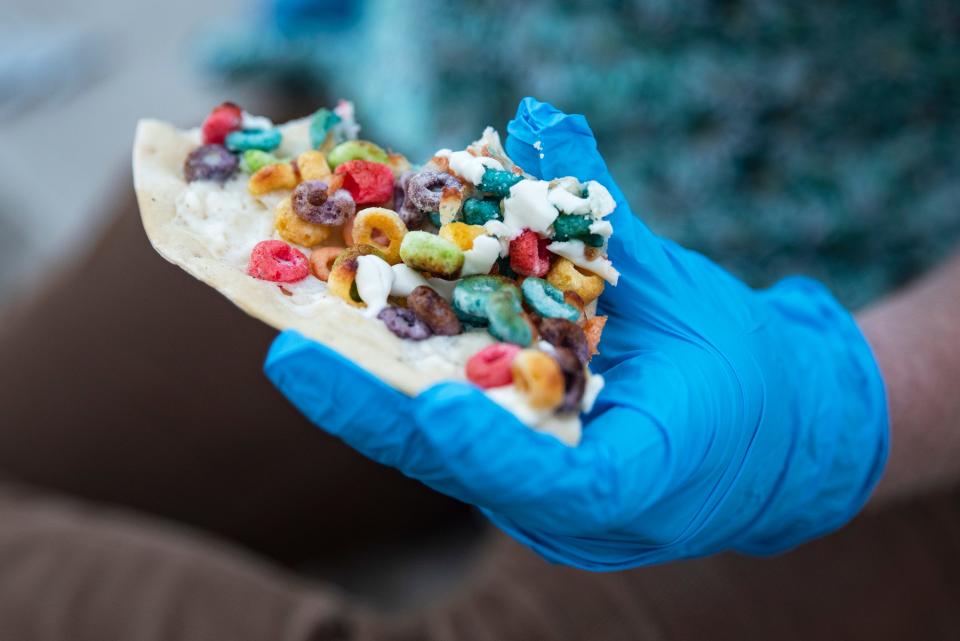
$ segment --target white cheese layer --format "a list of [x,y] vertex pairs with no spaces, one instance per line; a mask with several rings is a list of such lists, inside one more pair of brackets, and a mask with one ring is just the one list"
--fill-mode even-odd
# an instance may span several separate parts
[[394,274],[387,262],[375,255],[364,255],[357,258],[357,271],[355,280],[359,296],[366,305],[364,315],[371,318],[376,317],[387,305],[387,299],[390,294],[394,279]]
[[596,181],[591,180],[586,183],[586,188],[588,192],[587,200],[589,201],[590,212],[593,217],[600,218],[605,217],[614,211],[616,204],[614,199],[605,186]]
[[512,385],[485,389],[487,397],[516,416],[522,422],[535,430],[551,434],[566,445],[575,446],[579,444],[581,437],[581,423],[577,412],[557,415],[550,411],[542,411],[531,408],[525,397]]
[[591,412],[598,396],[605,384],[605,380],[602,375],[596,374],[590,374],[586,382],[583,398],[581,403],[582,411],[585,413]]
[[605,239],[609,239],[613,232],[612,224],[608,221],[604,220],[594,220],[589,227],[590,233],[597,234]]
[[613,266],[609,259],[601,255],[591,259],[586,256],[586,246],[581,240],[571,240],[569,241],[556,241],[547,245],[547,250],[557,255],[567,258],[577,266],[592,272],[601,277],[612,285],[617,286],[620,274]]
[[[238,176],[223,185],[207,181],[197,181],[186,186],[176,200],[176,214],[171,224],[186,228],[213,257],[239,272],[246,273],[251,251],[260,240],[280,239],[274,228],[274,212],[247,192],[247,176]],[[402,341],[402,360],[412,367],[449,380],[465,380],[465,363],[476,352],[495,341],[485,330],[471,330],[457,336],[434,336],[422,341]],[[291,311],[305,318],[320,318],[334,310],[347,310],[357,314],[357,322],[363,322],[363,310],[345,306],[344,301],[330,294],[326,283],[312,276],[295,283],[282,284],[265,281],[256,281],[264,288],[275,290],[276,294]],[[449,299],[456,282],[430,278],[427,284]],[[373,321],[368,331],[390,333],[380,321]],[[305,254],[309,254],[309,248],[299,247]]]
[[255,115],[245,111],[242,111],[241,129],[246,130],[265,130],[272,129],[274,126],[273,122],[268,118],[261,116]]
[[490,236],[479,236],[473,240],[473,246],[468,250],[464,252],[464,261],[461,273],[462,276],[481,274],[488,274],[496,260],[500,257],[501,247],[500,243],[497,239]]
[[403,297],[409,296],[414,289],[419,286],[429,286],[425,277],[419,272],[402,263],[399,263],[391,266],[394,276],[393,282],[390,293],[392,296]]
[[551,203],[563,214],[583,215],[588,214],[597,219],[603,218],[614,211],[616,204],[610,193],[603,185],[596,181],[588,181],[584,187],[588,193],[586,197],[581,196],[582,190],[578,184],[565,178],[552,181],[548,196]]
[[467,180],[470,184],[476,185],[480,183],[487,168],[503,170],[503,165],[496,159],[485,156],[476,156],[467,151],[452,151],[448,149],[444,149],[437,152],[435,156],[444,157],[448,159],[450,169]]
[[515,230],[509,227],[503,222],[499,220],[490,220],[483,225],[487,233],[497,238],[500,245],[500,256],[503,257],[507,256],[509,252],[509,242],[523,230]]
[[503,223],[511,232],[515,236],[525,229],[530,229],[536,232],[546,235],[550,227],[559,214],[555,206],[550,203],[548,196],[549,182],[537,180],[523,180],[511,187],[510,194],[503,202]]

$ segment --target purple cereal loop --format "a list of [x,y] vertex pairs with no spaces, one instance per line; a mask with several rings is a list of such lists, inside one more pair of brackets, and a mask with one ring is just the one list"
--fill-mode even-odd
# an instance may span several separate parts
[[454,188],[462,190],[463,186],[460,182],[450,174],[428,169],[415,174],[408,180],[405,193],[406,199],[422,212],[435,212],[439,210],[441,194],[444,188]]
[[553,357],[559,365],[564,378],[564,395],[562,403],[558,408],[559,412],[573,411],[579,407],[585,391],[586,381],[586,368],[577,355],[570,348],[559,347],[554,349]]
[[422,223],[426,217],[425,213],[416,208],[409,200],[406,200],[401,208],[397,210],[398,214],[408,228],[409,229],[419,229]]
[[395,182],[394,187],[394,211],[400,211],[403,207],[406,200],[406,189],[407,183],[413,174],[410,170],[400,175]]
[[429,327],[410,310],[405,308],[390,306],[380,311],[377,317],[385,324],[390,331],[400,338],[417,341],[427,339],[431,334]]
[[298,217],[307,222],[315,224],[334,224],[323,219],[322,206],[326,203],[328,196],[328,183],[317,180],[302,181],[294,190],[291,199],[292,208]]
[[339,189],[331,195],[323,206],[325,216],[337,221],[337,222],[327,224],[340,224],[345,223],[346,219],[354,215],[356,211],[356,205],[352,196],[348,190],[344,189]]
[[299,218],[309,223],[327,225],[340,225],[355,211],[355,204],[348,191],[341,189],[328,196],[328,185],[325,181],[309,180],[301,183],[294,189],[291,199],[291,203],[293,210]]
[[223,183],[231,177],[239,165],[239,159],[222,145],[216,144],[206,144],[198,147],[191,151],[185,159],[183,169],[185,178],[188,183],[200,180],[209,180]]
[[424,218],[424,213],[418,209],[413,204],[406,196],[407,186],[410,179],[415,173],[411,171],[404,172],[396,181],[394,188],[394,209],[406,226],[410,229],[415,229],[419,228]]

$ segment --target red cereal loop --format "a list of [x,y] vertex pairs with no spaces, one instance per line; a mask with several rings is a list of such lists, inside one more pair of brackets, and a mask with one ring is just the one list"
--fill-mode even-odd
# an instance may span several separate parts
[[239,106],[229,102],[225,102],[212,110],[202,125],[203,144],[224,144],[227,134],[240,129],[242,122],[242,112]]
[[480,350],[469,359],[466,364],[466,375],[469,381],[484,389],[508,385],[513,382],[513,376],[511,368],[512,361],[521,350],[519,346],[506,343],[496,343]]
[[510,242],[509,250],[510,266],[516,273],[528,276],[544,277],[550,269],[550,254],[546,248],[550,240],[541,238],[533,231],[528,229],[524,231]]
[[248,267],[248,274],[259,279],[276,282],[296,282],[305,278],[309,273],[309,261],[301,251],[280,240],[266,240],[258,243],[252,250]]
[[358,206],[382,204],[390,200],[393,196],[394,178],[393,173],[389,166],[385,164],[358,159],[346,162],[338,166],[334,173],[338,175],[343,175],[343,188],[349,192]]

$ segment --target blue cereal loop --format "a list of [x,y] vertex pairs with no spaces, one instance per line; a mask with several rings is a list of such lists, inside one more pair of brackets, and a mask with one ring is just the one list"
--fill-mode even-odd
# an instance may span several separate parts
[[265,151],[271,151],[279,147],[282,137],[279,129],[274,128],[265,130],[245,130],[232,132],[227,135],[225,142],[226,147],[234,152],[245,151],[255,149]]
[[527,277],[521,285],[521,289],[524,301],[540,316],[546,318],[560,318],[574,322],[579,319],[580,313],[576,308],[564,302],[563,293],[547,281],[536,277]]

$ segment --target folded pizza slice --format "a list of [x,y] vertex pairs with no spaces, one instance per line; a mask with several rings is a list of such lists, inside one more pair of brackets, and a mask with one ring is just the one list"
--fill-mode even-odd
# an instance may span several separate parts
[[[420,166],[359,136],[351,102],[341,101],[333,110],[321,109],[309,117],[279,126],[228,103],[216,107],[199,128],[185,131],[155,120],[140,121],[134,147],[134,180],[143,223],[152,245],[164,257],[222,293],[249,314],[279,329],[293,329],[331,348],[399,390],[412,395],[441,380],[469,380],[528,425],[574,446],[580,440],[580,414],[589,410],[604,381],[588,370],[606,319],[594,313],[605,284],[616,285],[619,275],[605,254],[615,202],[603,185],[570,177],[542,180],[528,174],[505,154],[498,133],[490,127],[464,150],[441,149]],[[317,386],[337,372],[316,372]]]

